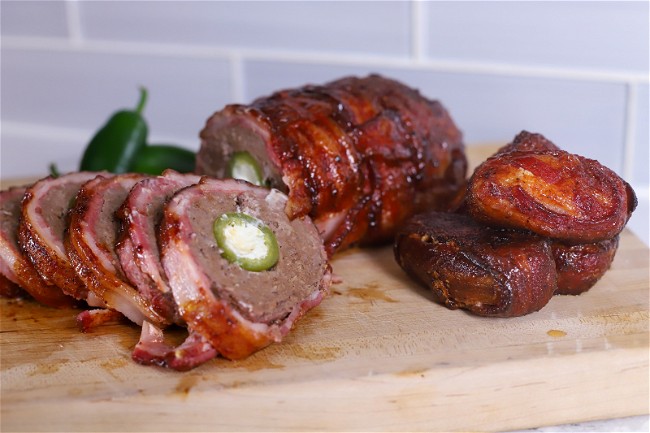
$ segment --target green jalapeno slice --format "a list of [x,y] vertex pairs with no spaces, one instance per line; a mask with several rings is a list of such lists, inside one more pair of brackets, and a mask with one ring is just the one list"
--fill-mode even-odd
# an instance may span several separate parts
[[263,177],[262,170],[259,164],[249,152],[243,151],[233,152],[228,163],[226,176],[232,178],[245,180],[255,185],[262,186],[266,186]]
[[279,247],[275,236],[271,229],[260,220],[250,215],[239,212],[231,212],[222,215],[214,221],[213,228],[214,235],[218,245],[222,252],[221,255],[231,263],[235,263],[246,270],[256,272],[267,270],[273,267],[279,261]]

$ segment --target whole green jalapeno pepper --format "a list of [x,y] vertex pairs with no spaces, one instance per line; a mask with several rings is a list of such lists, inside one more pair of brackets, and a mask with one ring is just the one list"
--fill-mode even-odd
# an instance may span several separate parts
[[124,173],[128,171],[135,157],[146,144],[148,128],[142,114],[147,98],[147,90],[141,87],[139,101],[135,110],[122,110],[113,114],[106,123],[94,136],[86,148],[80,164],[80,171],[99,171],[104,170],[116,173]]
[[145,145],[135,157],[131,165],[129,170],[133,172],[156,175],[161,174],[164,170],[169,168],[181,173],[189,173],[194,171],[196,154],[190,150],[172,145],[160,144]]

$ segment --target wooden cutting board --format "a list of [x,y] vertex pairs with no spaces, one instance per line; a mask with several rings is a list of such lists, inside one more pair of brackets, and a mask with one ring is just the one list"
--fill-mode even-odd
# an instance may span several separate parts
[[[266,348],[245,360],[234,362],[217,359],[186,373],[136,365],[129,355],[139,336],[139,328],[126,322],[103,326],[88,334],[78,332],[74,319],[77,311],[48,309],[30,301],[0,301],[0,327],[1,431],[109,431],[394,430],[405,431],[506,430],[649,413],[649,249],[626,229],[612,268],[594,288],[579,297],[557,296],[542,310],[524,317],[508,319],[479,318],[460,311],[451,311],[432,302],[430,294],[408,279],[394,262],[391,248],[346,251],[335,258],[332,268],[343,282],[334,286],[330,297],[309,313],[283,343]],[[474,164],[492,152],[492,148],[469,148]],[[175,330],[170,338],[181,339],[183,330]]]

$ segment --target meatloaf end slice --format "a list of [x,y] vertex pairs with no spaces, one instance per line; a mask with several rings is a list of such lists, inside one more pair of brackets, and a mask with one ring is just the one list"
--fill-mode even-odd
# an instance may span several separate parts
[[86,286],[78,277],[66,253],[63,241],[68,225],[68,214],[82,185],[99,174],[94,172],[75,172],[57,177],[48,177],[37,182],[27,189],[22,205],[22,214],[19,231],[19,242],[23,250],[27,252],[32,263],[44,280],[59,287],[63,292],[79,300],[86,300],[88,293]]
[[21,214],[21,203],[27,187],[16,187],[0,192],[0,272],[10,281],[28,292],[34,299],[43,304],[54,307],[69,307],[75,305],[75,300],[62,292],[57,286],[50,284],[43,280],[25,253],[21,250],[18,240],[18,230]]
[[[167,203],[160,229],[162,262],[180,312],[190,329],[204,336],[219,353],[229,359],[241,359],[274,342],[279,342],[290,330],[298,318],[320,303],[331,283],[331,271],[322,241],[313,222],[307,216],[290,221],[284,211],[287,199],[286,195],[276,190],[257,187],[243,181],[204,178],[199,184],[182,190]],[[260,221],[274,233],[279,247],[279,260],[272,268],[256,272],[247,270],[224,258],[213,233],[213,223],[223,215],[232,212],[243,213]]]
[[276,156],[273,150],[272,136],[273,132],[267,117],[257,109],[237,104],[232,104],[217,112],[207,120],[205,127],[201,132],[201,146],[196,159],[196,169],[197,173],[226,179],[228,163],[235,152],[248,152],[260,166],[263,181],[272,187],[286,192],[288,190],[281,171],[282,163]]
[[127,279],[122,270],[115,249],[115,245],[120,225],[115,214],[134,185],[146,177],[138,174],[123,174],[107,178],[99,176],[83,185],[80,190],[75,204],[70,214],[70,223],[65,242],[66,250],[78,276],[93,294],[102,300],[110,308],[118,311],[140,326],[146,319],[159,326],[167,323],[138,292]]
[[201,176],[190,174],[182,174],[169,170],[161,176],[144,179],[135,185],[118,211],[117,215],[121,223],[120,239],[117,244],[116,249],[123,270],[126,276],[156,311],[170,322],[181,323],[173,297],[161,264],[157,236],[157,228],[162,218],[164,204],[175,193],[179,190],[199,182]]

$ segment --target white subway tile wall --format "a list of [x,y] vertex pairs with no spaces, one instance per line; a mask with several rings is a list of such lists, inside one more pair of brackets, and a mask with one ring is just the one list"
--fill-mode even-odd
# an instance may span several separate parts
[[633,184],[642,202],[629,224],[648,244],[649,85],[649,3],[645,1],[510,2],[394,1],[9,1],[0,1],[1,64],[1,177],[45,175],[49,162],[56,162],[63,171],[74,170],[87,140],[114,110],[135,105],[139,86],[146,86],[151,94],[146,111],[152,142],[174,142],[195,150],[199,146],[198,133],[209,115],[231,102],[246,102],[281,88],[324,82],[349,74],[383,73],[418,88],[426,96],[442,101],[463,131],[467,145],[507,142],[522,129],[543,133],[563,148],[601,161]]

